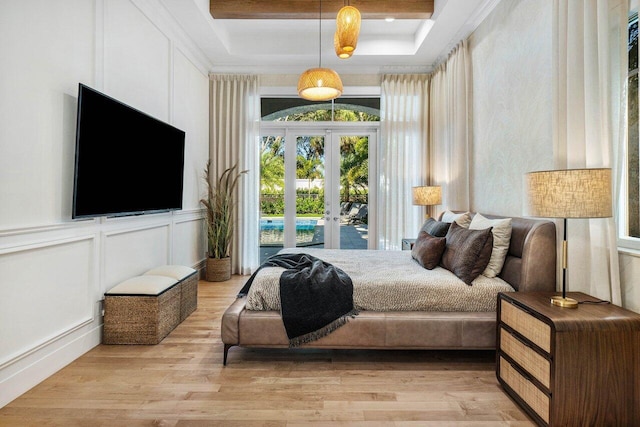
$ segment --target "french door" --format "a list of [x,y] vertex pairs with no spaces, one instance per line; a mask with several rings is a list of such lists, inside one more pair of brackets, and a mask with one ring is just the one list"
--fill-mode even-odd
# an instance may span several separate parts
[[[283,247],[362,249],[375,248],[375,242],[368,237],[375,234],[375,210],[368,208],[376,203],[377,174],[375,157],[377,144],[377,127],[359,123],[333,123],[329,126],[325,123],[291,123],[286,126],[262,126],[263,136],[261,182],[261,261]],[[283,167],[282,180],[274,182],[272,175],[275,168],[271,163],[281,160]],[[281,194],[284,206],[281,214],[272,206],[280,202],[268,192]],[[282,160],[273,158],[282,155]]]

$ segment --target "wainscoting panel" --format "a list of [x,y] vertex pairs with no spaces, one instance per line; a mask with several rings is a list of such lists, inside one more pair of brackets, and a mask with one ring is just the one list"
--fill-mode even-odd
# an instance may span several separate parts
[[170,222],[161,224],[154,224],[139,228],[105,232],[103,236],[103,280],[104,292],[121,281],[141,274],[152,268],[169,263],[171,245]]
[[629,250],[619,252],[620,276],[622,292],[622,302],[624,307],[633,311],[640,313],[640,283],[637,278],[640,277],[640,252]]
[[170,91],[170,40],[141,10],[128,0],[111,0],[105,3],[105,27],[104,44],[105,92],[109,95],[163,121],[169,121]]
[[[0,61],[0,73],[9,77],[8,93],[0,102],[0,106],[11,112],[2,123],[0,135],[0,193],[2,200],[0,207],[0,408],[101,342],[101,300],[105,291],[120,281],[162,264],[177,263],[197,268],[204,260],[203,216],[199,200],[202,190],[201,174],[208,157],[208,71],[211,67],[200,50],[166,10],[161,0],[59,0],[55,2],[42,2],[35,8],[24,2],[3,2],[1,7],[5,25],[0,25],[0,35],[7,39],[6,61]],[[74,147],[78,82],[87,84],[152,116],[175,125],[186,132],[185,173],[183,211],[134,217],[71,221]]]
[[174,52],[173,121],[175,126],[186,131],[185,147],[183,208],[187,210],[192,209],[202,209],[199,201],[206,192],[203,176],[204,167],[209,157],[208,139],[209,131],[209,78],[200,73],[198,69],[179,49],[175,48]]
[[204,218],[200,215],[198,216],[190,216],[186,218],[178,218],[175,223],[174,228],[173,251],[173,263],[186,266],[193,267],[199,264],[205,258],[206,246],[204,230]]
[[4,249],[0,254],[0,325],[0,367],[19,358],[93,319],[94,293],[91,284],[95,281],[92,268],[96,245],[93,236],[82,237],[14,248]]

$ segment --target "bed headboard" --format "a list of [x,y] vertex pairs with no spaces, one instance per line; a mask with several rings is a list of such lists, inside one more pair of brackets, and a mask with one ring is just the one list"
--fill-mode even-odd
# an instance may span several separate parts
[[[517,291],[556,291],[556,232],[555,223],[549,220],[516,217],[512,217],[512,232],[509,250],[502,270],[499,277],[511,284]],[[489,219],[508,218],[504,216],[489,215],[482,214]]]

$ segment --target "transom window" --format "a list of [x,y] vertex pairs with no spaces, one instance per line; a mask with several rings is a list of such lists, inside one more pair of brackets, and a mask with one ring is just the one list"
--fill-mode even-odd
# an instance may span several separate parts
[[299,98],[279,98],[275,97],[269,98],[261,98],[261,115],[263,121],[307,121],[320,122],[324,121],[345,122],[361,122],[380,121],[380,97],[353,98],[340,98],[336,100],[324,102],[317,102],[309,101]]

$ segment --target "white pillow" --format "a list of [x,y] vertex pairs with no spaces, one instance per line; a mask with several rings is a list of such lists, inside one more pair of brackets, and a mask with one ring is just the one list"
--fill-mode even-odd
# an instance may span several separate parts
[[457,214],[449,210],[448,210],[443,213],[441,221],[444,222],[451,223],[455,221],[458,225],[464,228],[469,228],[471,221],[471,217],[470,212],[461,213]]
[[496,277],[501,271],[508,252],[512,230],[512,218],[496,219],[488,219],[477,212],[470,224],[469,229],[486,229],[492,226],[493,242],[493,248],[489,262],[482,274],[488,278]]

